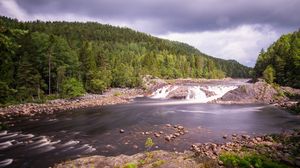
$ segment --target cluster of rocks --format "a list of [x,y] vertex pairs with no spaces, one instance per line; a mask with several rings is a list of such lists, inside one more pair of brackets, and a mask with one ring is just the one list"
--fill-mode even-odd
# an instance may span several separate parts
[[[165,140],[169,142],[169,141],[174,140],[179,137],[188,133],[188,130],[182,126],[180,125],[175,125],[168,124],[164,125],[168,128],[165,132],[163,130],[153,131],[144,131],[140,133],[143,135],[152,135],[157,138],[162,137],[164,137]],[[124,133],[125,131],[124,129],[120,129],[119,131],[120,133]]]
[[219,160],[219,156],[224,152],[232,152],[240,154],[246,151],[251,151],[260,154],[264,155],[273,160],[287,164],[291,166],[300,166],[300,159],[299,155],[300,143],[300,131],[285,133],[278,135],[274,138],[268,135],[264,136],[251,137],[248,135],[240,135],[232,134],[232,141],[220,144],[213,143],[195,144],[191,145],[191,150],[195,152],[196,156],[207,157],[211,159],[217,160],[220,165],[224,164]]
[[[17,105],[13,105],[1,108],[0,109],[0,117],[2,118],[9,119],[16,116],[33,116],[39,114],[52,114],[55,112],[81,108],[106,105],[113,104],[127,103],[137,96],[143,94],[143,91],[139,89],[117,89],[117,91],[113,90],[109,90],[108,92],[103,95],[92,95],[88,94],[88,95],[73,99],[62,99],[52,100],[42,104],[32,103],[21,104]],[[118,92],[118,94],[114,93]]]
[[165,140],[168,141],[174,140],[178,137],[180,137],[180,136],[185,134],[189,132],[182,126],[180,125],[173,125],[173,126],[170,124],[166,124],[167,127],[173,127],[175,130],[175,132],[171,134],[165,136]]

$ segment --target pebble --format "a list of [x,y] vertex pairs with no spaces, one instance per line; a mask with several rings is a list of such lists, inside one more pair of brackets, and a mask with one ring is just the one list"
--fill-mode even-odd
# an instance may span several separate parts
[[124,133],[125,131],[126,130],[120,129],[120,133]]
[[255,141],[261,142],[263,140],[259,137],[254,138],[257,140]]

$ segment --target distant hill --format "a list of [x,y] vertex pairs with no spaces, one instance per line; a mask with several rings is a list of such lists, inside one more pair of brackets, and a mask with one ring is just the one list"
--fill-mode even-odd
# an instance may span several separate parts
[[[233,60],[225,60],[212,57],[205,54],[193,47],[183,43],[162,39],[126,28],[117,27],[91,22],[84,23],[74,22],[43,22],[39,21],[29,22],[19,22],[18,20],[5,17],[0,17],[0,32],[1,62],[0,73],[6,75],[1,75],[0,80],[0,91],[5,95],[14,95],[14,97],[1,99],[18,99],[18,101],[24,101],[39,98],[46,93],[56,93],[59,95],[72,95],[68,89],[68,82],[75,82],[70,86],[77,86],[89,92],[101,92],[107,88],[112,87],[135,87],[141,85],[141,76],[148,74],[163,78],[183,78],[187,77],[198,78],[218,78],[229,77],[238,78],[249,77],[250,68],[242,65]],[[83,93],[82,89],[75,90],[73,97],[78,93]],[[69,89],[74,91],[74,87]]]
[[277,84],[294,87],[296,88],[300,88],[300,28],[299,30],[289,34],[282,36],[267,49],[267,51],[262,50],[258,57],[254,70],[256,77],[264,77],[269,83],[276,82]]

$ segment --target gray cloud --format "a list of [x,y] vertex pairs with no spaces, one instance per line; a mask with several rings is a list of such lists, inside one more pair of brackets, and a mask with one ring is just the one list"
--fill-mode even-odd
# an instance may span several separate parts
[[268,24],[277,27],[292,27],[296,28],[300,23],[300,10],[297,9],[300,5],[300,0],[229,0],[203,0],[199,1],[191,0],[131,0],[88,0],[90,1],[82,0],[17,0],[18,5],[29,14],[54,14],[61,15],[65,13],[70,13],[97,19],[106,20],[119,20],[127,22],[131,24],[139,20],[147,20],[161,28],[160,30],[149,30],[154,33],[179,32],[193,32],[209,30],[215,30],[235,27],[244,24]]
[[3,15],[17,18],[21,20],[48,20],[52,21],[56,20],[77,21],[97,21],[97,22],[129,27],[140,31],[150,33],[163,38],[185,42],[198,48],[199,50],[216,57],[227,59],[234,59],[248,66],[253,66],[261,48],[266,48],[276,40],[281,35],[298,29],[300,25],[300,10],[298,10],[300,4],[300,0],[194,0],[91,0],[0,0],[0,15]]

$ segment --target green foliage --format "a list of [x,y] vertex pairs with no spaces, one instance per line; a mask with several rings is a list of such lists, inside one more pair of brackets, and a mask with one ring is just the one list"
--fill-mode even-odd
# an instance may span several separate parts
[[272,84],[274,80],[275,76],[274,78],[275,74],[275,71],[272,66],[273,65],[268,65],[267,67],[263,72],[263,77],[267,83]]
[[273,82],[272,87],[277,91],[277,95],[275,95],[279,98],[281,98],[285,96],[285,93],[284,92],[278,84],[274,83]]
[[94,93],[101,93],[106,90],[107,87],[105,82],[99,79],[92,79],[91,82],[91,86],[90,91]]
[[148,137],[145,143],[145,149],[146,147],[148,151],[151,149],[154,144],[153,140],[152,139]]
[[13,100],[14,95],[16,92],[17,91],[11,88],[9,88],[9,87],[5,82],[1,82],[0,80],[0,104],[5,104],[7,102],[11,102],[12,98]]
[[279,163],[271,160],[265,156],[252,153],[244,153],[239,155],[234,153],[224,153],[220,156],[220,160],[224,163],[226,167],[230,167],[249,168],[288,168],[288,166]]
[[85,92],[83,85],[81,82],[74,78],[70,78],[70,79],[65,80],[62,86],[62,93],[64,97],[75,97],[82,96]]
[[262,50],[258,57],[254,70],[253,76],[256,78],[262,76],[267,79],[267,81],[271,82],[275,82],[281,85],[292,86],[290,87],[300,88],[300,30],[296,31],[296,32],[282,36],[274,43],[266,51]]
[[134,163],[128,163],[121,168],[137,168],[138,166]]
[[[6,95],[10,91],[16,91],[15,95],[8,98],[0,98],[0,104],[16,101],[22,102],[42,100],[47,95],[55,94],[62,96],[66,94],[62,86],[67,78],[75,78],[82,82],[84,89],[89,92],[98,93],[103,92],[106,88],[115,87],[142,87],[142,76],[146,75],[150,75],[163,78],[179,78],[183,77],[200,78],[249,77],[250,68],[244,66],[233,60],[225,60],[214,58],[202,53],[193,47],[186,44],[157,38],[149,35],[125,28],[116,27],[96,23],[60,22],[22,22],[4,17],[0,17],[0,74],[1,72],[0,81],[4,83],[1,88]],[[297,50],[292,50],[295,55]],[[74,94],[68,94],[69,97]]]

